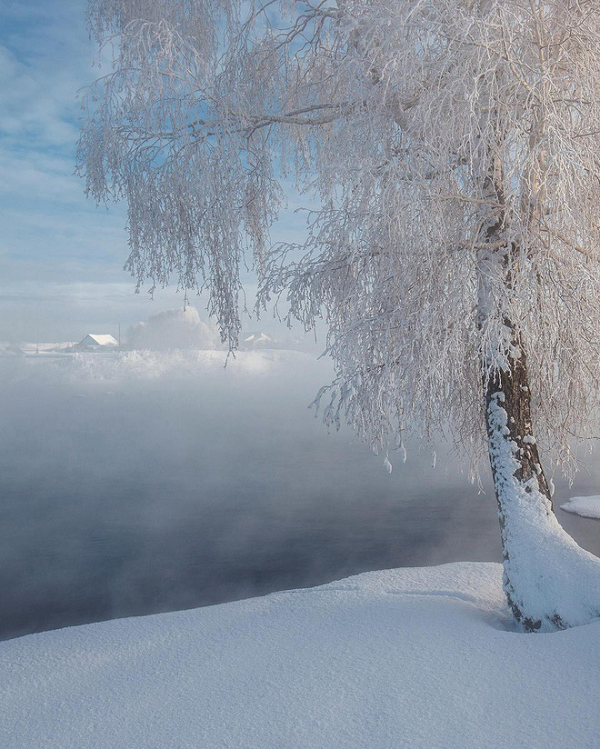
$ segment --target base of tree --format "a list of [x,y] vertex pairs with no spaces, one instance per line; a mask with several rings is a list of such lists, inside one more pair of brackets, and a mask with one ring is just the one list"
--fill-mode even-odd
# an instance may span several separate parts
[[[529,389],[517,383],[517,387],[488,396],[487,412],[490,460],[498,504],[504,559],[504,589],[515,618],[528,631],[550,632],[584,624],[600,618],[600,559],[582,548],[561,527],[555,515],[534,439],[530,432],[529,407]],[[516,398],[513,390],[520,400],[515,407]]]
[[589,623],[600,617],[600,559],[582,548],[564,531],[551,511],[542,516],[529,494],[526,498],[522,497],[508,511],[510,518],[505,518],[503,532],[506,555],[504,563],[504,587],[509,604],[517,621],[528,631],[549,632]]

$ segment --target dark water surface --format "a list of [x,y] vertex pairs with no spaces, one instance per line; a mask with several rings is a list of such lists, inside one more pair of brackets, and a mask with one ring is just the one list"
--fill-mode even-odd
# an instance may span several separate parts
[[[208,605],[283,589],[314,585],[368,570],[459,561],[500,561],[500,547],[494,499],[488,482],[480,494],[443,450],[434,469],[431,453],[409,445],[409,461],[396,460],[391,475],[382,468],[382,461],[348,431],[330,435],[305,407],[329,375],[327,367],[293,354],[282,362],[265,354],[267,366],[240,366],[203,368],[184,360],[160,375],[144,360],[115,370],[101,363],[22,362],[4,366],[5,383],[0,398],[3,432],[0,438],[0,639],[98,620]],[[600,555],[600,524],[558,511],[559,519],[583,546]],[[556,506],[572,495],[600,493],[600,469],[591,455],[591,472],[580,472],[572,489],[557,480]]]

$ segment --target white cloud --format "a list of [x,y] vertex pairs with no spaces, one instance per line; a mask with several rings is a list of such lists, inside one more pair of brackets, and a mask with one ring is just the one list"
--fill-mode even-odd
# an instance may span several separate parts
[[216,327],[212,321],[208,324],[202,321],[196,308],[187,305],[185,308],[169,309],[151,316],[147,321],[141,322],[130,329],[128,339],[131,346],[136,349],[146,349],[163,351],[173,349],[214,349],[220,344]]
[[115,205],[109,212],[85,199],[83,182],[74,175],[80,105],[76,92],[96,77],[91,65],[95,52],[85,27],[85,0],[6,0],[0,4],[0,100],[0,277],[0,309],[3,335],[17,328],[19,337],[31,338],[41,325],[52,336],[61,325],[68,336],[77,333],[86,320],[112,316],[111,305],[116,305],[117,319],[130,304],[129,297],[142,301],[145,295],[134,295],[134,281],[121,269],[128,254],[124,207]]
[[[5,337],[7,329],[17,327],[21,338],[33,339],[41,324],[49,336],[63,338],[79,335],[80,325],[114,319],[130,324],[162,309],[162,299],[169,307],[179,306],[180,298],[174,291],[160,291],[152,308],[145,293],[134,295],[134,282],[122,268],[128,254],[125,205],[98,208],[84,196],[84,183],[74,175],[78,122],[81,112],[76,92],[97,77],[98,69],[91,68],[97,51],[88,37],[85,21],[86,0],[4,0],[0,1],[0,243],[0,337]],[[305,215],[292,213],[293,209],[306,202],[289,186],[290,214],[274,228],[274,241],[292,241],[305,229]],[[255,279],[250,274],[245,279],[249,284],[248,306],[252,306]],[[86,286],[94,290],[91,296],[80,292]],[[27,309],[33,299],[36,310]]]

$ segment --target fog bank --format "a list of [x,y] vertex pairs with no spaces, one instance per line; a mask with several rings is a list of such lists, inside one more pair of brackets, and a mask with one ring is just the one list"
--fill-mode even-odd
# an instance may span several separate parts
[[[3,597],[0,637],[82,622],[196,606],[255,595],[277,589],[313,585],[370,569],[431,564],[460,560],[498,561],[500,554],[494,496],[488,488],[480,495],[440,445],[435,470],[431,453],[410,442],[407,463],[397,460],[390,475],[380,460],[348,430],[330,434],[307,406],[332,375],[330,363],[293,351],[243,352],[227,360],[224,351],[135,352],[83,354],[56,359],[32,356],[0,358],[0,406],[5,427],[0,434],[0,585]],[[579,542],[598,553],[597,531],[584,519],[568,515]],[[576,488],[585,495],[596,479],[582,474]]]

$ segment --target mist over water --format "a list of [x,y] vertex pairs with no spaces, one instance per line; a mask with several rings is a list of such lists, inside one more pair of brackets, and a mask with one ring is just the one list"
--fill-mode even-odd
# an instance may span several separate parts
[[[380,460],[347,429],[331,435],[307,407],[320,386],[331,379],[330,365],[297,352],[243,352],[224,369],[223,352],[85,354],[58,359],[40,357],[0,359],[2,430],[0,434],[0,637],[5,638],[72,624],[206,605],[288,588],[314,585],[367,570],[463,560],[497,561],[501,559],[494,496],[488,483],[482,495],[440,447],[435,470],[431,452],[410,444],[407,463],[397,459],[390,475]],[[560,520],[583,546],[600,554],[600,524],[556,510]],[[571,495],[600,493],[600,471],[592,455],[590,473],[580,472],[572,489],[557,481],[556,507]]]

